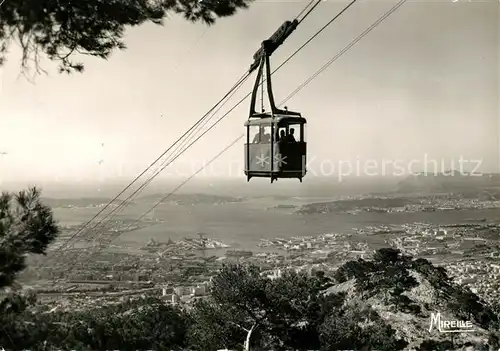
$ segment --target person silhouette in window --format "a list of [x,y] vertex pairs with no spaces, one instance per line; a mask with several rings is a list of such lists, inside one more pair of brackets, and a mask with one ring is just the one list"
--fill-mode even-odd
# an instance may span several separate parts
[[[281,130],[279,139],[278,144],[278,154],[282,157],[279,159],[283,159],[286,158],[287,152],[286,148],[287,138],[285,130]],[[284,170],[284,163],[280,162],[278,166],[279,166],[279,170],[282,171]]]
[[252,143],[259,143],[264,142],[264,132],[263,128],[260,128],[258,133],[255,135],[253,140]]
[[265,133],[264,131],[263,136],[261,140],[261,143],[270,143],[271,141],[271,134],[269,133]]
[[287,142],[291,143],[295,143],[296,141],[294,135],[294,128],[290,128],[289,134],[287,140]]
[[278,143],[279,142],[286,139],[286,134],[284,130],[281,130],[278,138],[277,139]]

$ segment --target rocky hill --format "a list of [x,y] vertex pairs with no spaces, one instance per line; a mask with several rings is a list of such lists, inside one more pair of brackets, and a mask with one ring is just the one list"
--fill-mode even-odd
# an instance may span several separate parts
[[312,203],[301,206],[295,213],[300,214],[335,213],[342,213],[350,211],[359,210],[378,208],[385,209],[400,207],[403,207],[407,205],[419,205],[422,203],[422,199],[418,197],[368,197],[360,199],[351,199],[317,203]]
[[[42,198],[42,202],[48,206],[52,208],[83,208],[98,207],[102,207],[106,205],[110,202],[111,198],[87,197],[80,198]],[[123,200],[117,199],[111,204],[118,206]]]
[[[172,194],[162,202],[178,205],[188,205],[186,206],[204,204],[215,205],[219,204],[240,202],[244,200],[242,198],[227,196],[221,196],[208,194],[198,193],[192,194]],[[168,193],[163,194],[156,194],[148,195],[140,197],[137,201],[157,202],[160,201],[166,197]]]
[[[419,349],[428,351],[432,350],[451,349],[451,345],[461,345],[472,344],[478,349],[484,348],[491,336],[492,329],[497,329],[498,318],[493,308],[468,289],[453,284],[443,268],[434,266],[427,260],[410,258],[393,249],[383,249],[376,252],[373,261],[360,260],[347,262],[336,273],[337,284],[328,289],[328,293],[346,293],[346,304],[363,304],[371,307],[378,315],[383,320],[395,330],[398,337],[408,342],[407,350]],[[468,321],[472,323],[473,332],[442,333],[437,326],[430,331],[432,313],[440,313],[440,321]]]
[[[167,305],[163,297],[146,296],[136,299],[127,299],[107,305],[95,300],[93,306],[79,311],[73,309],[64,311],[45,308],[26,309],[27,300],[14,295],[3,302],[4,312],[0,317],[5,334],[0,333],[0,344],[10,350],[38,349],[42,339],[47,345],[46,350],[189,350],[193,351],[244,350],[243,345],[253,345],[248,350],[319,350],[323,351],[344,350],[388,351],[405,350],[426,351],[465,350],[498,350],[500,333],[498,307],[487,304],[469,290],[453,283],[443,267],[434,267],[429,261],[402,255],[400,251],[385,247],[374,252],[371,260],[347,261],[336,270],[330,272],[317,271],[313,274],[298,273],[294,270],[285,271],[278,277],[270,277],[257,266],[247,265],[224,265],[210,281],[210,295],[181,310]],[[441,321],[462,321],[472,323],[472,332],[444,333],[437,327],[430,329],[431,313],[440,313]]]

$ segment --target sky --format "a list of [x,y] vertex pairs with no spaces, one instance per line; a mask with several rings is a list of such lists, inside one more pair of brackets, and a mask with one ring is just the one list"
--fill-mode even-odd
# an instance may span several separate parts
[[[0,181],[80,181],[135,177],[210,109],[248,68],[261,41],[271,35],[284,21],[293,19],[308,1],[257,1],[234,16],[219,20],[213,27],[191,23],[174,14],[167,18],[164,27],[150,24],[127,30],[125,39],[127,50],[114,53],[107,61],[85,57],[85,73],[67,76],[58,74],[54,64],[46,61],[42,64],[49,74],[36,77],[33,84],[20,75],[20,49],[13,45],[7,64],[0,69],[0,154],[0,177]],[[425,165],[446,169],[457,168],[461,158],[466,171],[499,172],[500,52],[500,4],[497,0],[408,1],[287,102],[288,107],[307,118],[308,166],[311,175],[328,175],[346,167],[355,173],[363,173],[368,161],[372,172],[393,172],[396,163],[420,172]],[[379,0],[357,2],[273,76],[274,96],[278,103],[394,5],[397,1]],[[243,125],[248,116],[249,104],[247,99],[164,172],[162,177],[189,176],[245,131]],[[271,66],[276,67],[342,9],[348,1],[325,0],[271,57]],[[214,176],[243,176],[243,140],[241,140],[202,174]],[[214,118],[218,118],[250,91],[254,75]]]

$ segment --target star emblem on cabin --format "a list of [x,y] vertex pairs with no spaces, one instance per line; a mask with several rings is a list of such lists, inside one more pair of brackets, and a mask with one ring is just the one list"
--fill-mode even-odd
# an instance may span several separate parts
[[269,157],[263,154],[260,155],[255,158],[257,159],[256,163],[262,167],[262,168],[269,164]]
[[286,156],[282,156],[281,154],[278,154],[274,156],[274,160],[278,165],[280,167],[287,164],[286,160],[285,162]]

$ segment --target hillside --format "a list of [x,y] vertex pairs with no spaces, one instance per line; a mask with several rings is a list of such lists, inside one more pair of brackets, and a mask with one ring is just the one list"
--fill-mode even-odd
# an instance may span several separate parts
[[447,210],[451,208],[455,210],[470,209],[485,209],[498,208],[500,205],[500,188],[497,189],[475,188],[459,190],[451,192],[429,193],[414,193],[403,196],[400,194],[395,194],[383,196],[368,196],[358,199],[348,199],[325,202],[311,203],[302,206],[295,212],[299,214],[340,213],[355,213],[364,211],[379,212],[414,212]]
[[[198,300],[193,305],[169,306],[163,297],[147,296],[116,301],[97,300],[86,308],[75,309],[76,299],[69,305],[60,309],[41,303],[28,309],[20,296],[11,296],[4,308],[17,302],[17,310],[0,315],[6,334],[0,333],[0,345],[13,350],[37,349],[41,339],[47,343],[47,350],[65,349],[106,350],[174,350],[213,351],[222,349],[241,350],[248,339],[252,347],[245,350],[382,350],[386,351],[407,350],[431,351],[464,350],[468,346],[474,346],[476,350],[496,350],[500,347],[498,307],[488,305],[469,290],[452,283],[444,268],[432,266],[429,261],[402,255],[400,251],[389,248],[374,251],[372,259],[347,262],[329,273],[317,271],[312,275],[285,269],[279,276],[269,277],[269,272],[252,265],[224,265],[210,281],[210,294]],[[436,328],[429,330],[431,314],[440,312],[442,321],[466,321],[472,323],[473,332],[443,333]],[[89,296],[81,296],[88,302]]]
[[[172,194],[163,202],[178,205],[185,205],[187,206],[205,204],[214,205],[228,203],[242,202],[241,198],[229,196],[222,196],[199,193],[192,194]],[[79,208],[102,207],[108,204],[111,198],[101,197],[60,198],[53,198],[47,197],[41,199],[44,203],[52,208]],[[143,202],[155,203],[166,197],[168,193],[157,193],[140,196],[128,202],[132,204]],[[111,205],[118,205],[123,201],[120,199],[116,199]]]
[[[360,260],[347,262],[336,273],[337,284],[328,289],[327,293],[346,293],[346,303],[350,305],[363,304],[372,307],[382,319],[396,331],[396,335],[408,342],[407,349],[415,349],[424,341],[444,345],[452,341],[456,345],[473,344],[477,347],[487,344],[489,337],[489,329],[497,327],[498,317],[490,306],[469,290],[461,286],[453,284],[443,268],[433,266],[429,261],[401,255],[396,249],[383,249],[376,252],[373,261]],[[442,321],[471,321],[473,332],[441,333],[437,327],[429,331],[432,313],[440,313]],[[440,349],[428,346],[422,350]]]
[[367,197],[362,199],[350,199],[308,204],[301,206],[297,211],[298,214],[332,213],[342,213],[351,211],[378,208],[386,210],[392,208],[403,207],[407,205],[420,205],[423,201],[417,197],[412,198],[408,197]]
[[[98,207],[102,207],[108,204],[111,198],[85,197],[80,198],[42,198],[43,203],[52,208],[79,208]],[[119,205],[122,200],[116,199],[113,203],[113,205]]]
[[473,175],[457,171],[450,171],[439,174],[430,173],[409,175],[398,183],[397,188],[397,192],[442,192],[461,191],[476,190],[479,188],[500,188],[500,174],[493,174]]
[[[210,205],[219,204],[241,202],[242,200],[241,198],[229,196],[221,196],[208,194],[198,193],[194,193],[192,194],[172,194],[165,199],[164,203],[169,203],[179,205],[193,205],[208,204]],[[166,197],[168,193],[163,194],[156,194],[146,195],[138,198],[136,201],[157,202],[162,200]]]

